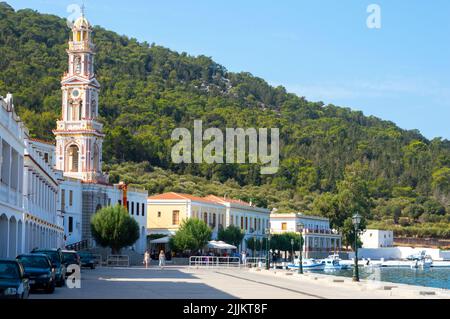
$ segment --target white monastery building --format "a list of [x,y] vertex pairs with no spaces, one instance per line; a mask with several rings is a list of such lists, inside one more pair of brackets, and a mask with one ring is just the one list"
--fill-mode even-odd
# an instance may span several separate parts
[[1,168],[0,185],[0,258],[10,257],[13,258],[19,253],[23,251],[24,235],[23,230],[24,226],[23,209],[23,178],[25,145],[24,140],[27,133],[26,129],[14,110],[13,98],[11,94],[7,94],[6,98],[0,97],[0,164]]
[[302,233],[304,241],[303,250],[305,256],[312,257],[318,257],[325,256],[330,253],[340,251],[342,244],[342,239],[340,234],[336,231],[330,228],[330,223],[328,219],[323,217],[304,215],[300,213],[285,214],[281,213],[272,213],[270,216],[270,230],[272,234],[293,233]]
[[393,231],[387,230],[366,229],[361,235],[360,239],[362,242],[362,248],[377,248],[394,247],[394,236]]

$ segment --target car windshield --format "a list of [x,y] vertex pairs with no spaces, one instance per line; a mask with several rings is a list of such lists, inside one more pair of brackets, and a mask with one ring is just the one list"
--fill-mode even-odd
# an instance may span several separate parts
[[50,265],[47,258],[42,256],[19,256],[18,260],[20,261],[25,268],[48,268],[51,266]]
[[15,279],[20,277],[19,274],[19,270],[16,264],[11,262],[6,262],[8,263],[0,263],[0,279]]
[[37,253],[41,253],[46,255],[50,258],[52,263],[59,264],[60,262],[60,258],[58,252],[54,251],[37,251]]
[[76,254],[74,253],[63,253],[64,259],[64,261],[76,261],[77,257],[76,259]]

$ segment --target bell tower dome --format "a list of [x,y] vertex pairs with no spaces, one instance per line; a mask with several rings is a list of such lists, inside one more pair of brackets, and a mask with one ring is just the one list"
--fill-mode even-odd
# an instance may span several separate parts
[[53,131],[56,137],[56,168],[63,171],[65,176],[92,182],[105,182],[105,177],[101,171],[102,161],[103,125],[98,122],[98,105],[100,86],[95,77],[94,67],[95,47],[92,40],[92,28],[84,13],[75,21],[72,27],[72,35],[68,45],[68,69],[63,76],[61,81],[62,99],[62,117],[57,123],[57,129]]

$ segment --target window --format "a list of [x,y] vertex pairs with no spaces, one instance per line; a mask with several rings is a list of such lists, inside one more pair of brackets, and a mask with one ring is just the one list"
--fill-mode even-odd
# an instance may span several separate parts
[[283,222],[285,223],[282,223],[282,230],[285,231],[287,230],[287,223]]
[[248,230],[248,217],[245,217],[245,230]]
[[213,217],[212,226],[215,227],[216,225],[216,215],[214,212]]
[[159,210],[157,213],[157,217],[160,218],[161,217],[161,213]]
[[131,202],[131,214],[134,215],[134,202]]
[[71,145],[68,149],[68,157],[67,155],[68,161],[68,171],[73,172],[78,172],[79,168],[79,150],[77,146],[75,145]]
[[73,232],[73,217],[69,217],[68,228],[68,232],[71,233]]
[[122,205],[122,201],[120,200],[118,200],[118,203],[121,207]]
[[204,221],[207,225],[208,223],[208,214],[206,211],[204,214]]
[[145,203],[142,203],[141,215],[144,216],[145,216]]
[[44,155],[44,160],[47,164],[49,161],[49,155],[50,154],[46,153]]
[[130,203],[131,202],[127,201],[127,208],[129,214],[130,212]]
[[69,206],[72,206],[73,204],[73,192],[71,189],[69,192]]
[[241,216],[240,227],[241,229],[245,229],[243,228],[244,224],[244,217]]
[[136,215],[139,216],[139,210],[140,206],[139,208],[139,203],[136,203]]
[[172,224],[175,225],[179,225],[179,211],[173,211],[172,220]]
[[63,188],[61,191],[61,211],[64,211],[65,209],[65,191]]

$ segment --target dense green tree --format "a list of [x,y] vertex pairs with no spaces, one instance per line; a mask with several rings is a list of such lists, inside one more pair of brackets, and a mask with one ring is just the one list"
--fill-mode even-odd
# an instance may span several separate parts
[[183,221],[179,229],[176,233],[171,239],[170,244],[173,250],[182,252],[189,251],[194,253],[199,251],[205,247],[210,239],[211,239],[212,231],[204,221],[195,218],[191,218]]
[[101,209],[92,217],[91,224],[91,229],[92,235],[96,242],[103,247],[110,247],[112,251],[112,254],[119,254],[122,248],[133,245],[139,238],[139,224],[131,217],[130,217],[128,212],[122,205],[117,205],[113,207],[106,207]]
[[[342,229],[346,220],[355,211],[360,211],[367,220],[401,223],[400,219],[409,217],[404,208],[412,204],[421,205],[425,210],[419,218],[407,222],[412,224],[408,231],[417,231],[424,235],[422,224],[439,223],[439,219],[450,215],[450,141],[440,138],[429,141],[416,130],[403,130],[392,123],[345,108],[307,100],[303,97],[288,93],[284,87],[272,87],[265,81],[248,73],[233,73],[206,56],[191,56],[186,53],[178,53],[155,44],[142,43],[97,26],[93,28],[96,47],[96,74],[102,86],[99,102],[100,121],[104,124],[105,139],[103,150],[103,159],[112,181],[124,180],[145,187],[152,193],[167,191],[181,191],[198,195],[215,194],[239,198],[283,212],[319,213],[330,218],[333,228]],[[27,9],[16,11],[2,1],[0,8],[0,93],[13,92],[16,110],[30,130],[30,136],[52,140],[56,120],[60,117],[61,107],[60,78],[67,69],[67,40],[70,34],[65,19]],[[204,127],[216,127],[223,130],[228,127],[280,128],[280,169],[276,175],[260,175],[261,164],[173,164],[170,157],[172,145],[171,134],[175,127],[185,127],[192,131],[194,119],[202,119]],[[447,233],[434,225],[428,225],[434,235]],[[353,178],[349,166],[359,172]],[[441,206],[426,204],[427,199]],[[397,209],[383,209],[386,205]]]
[[223,241],[227,243],[235,246],[238,247],[240,246],[245,235],[243,231],[240,228],[233,225],[231,225],[224,229],[219,229],[218,236],[218,240]]

